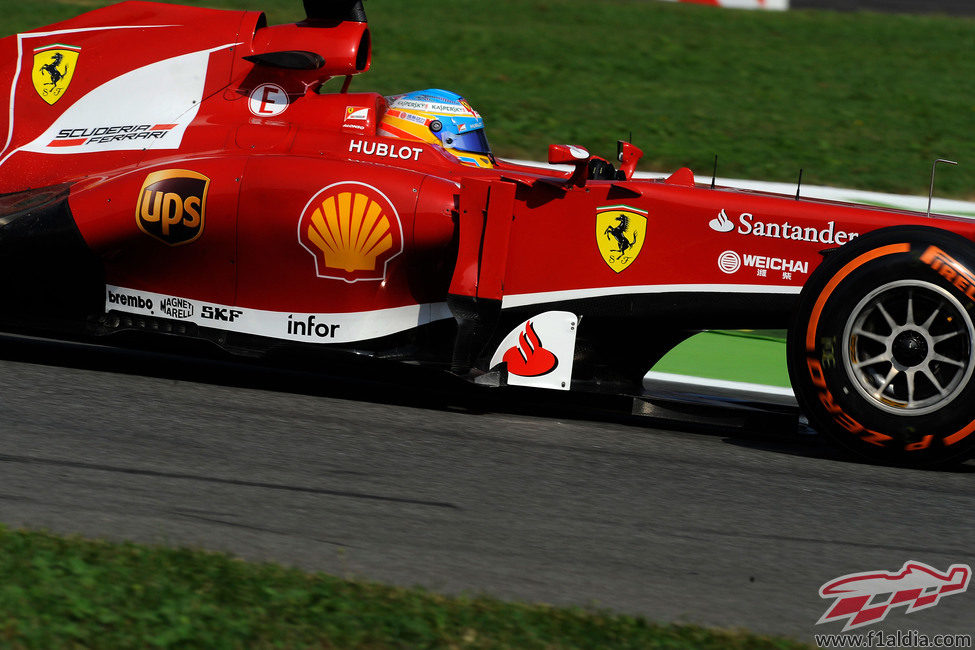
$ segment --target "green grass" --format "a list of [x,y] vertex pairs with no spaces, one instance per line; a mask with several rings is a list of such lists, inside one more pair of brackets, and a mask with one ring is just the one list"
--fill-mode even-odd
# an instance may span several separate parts
[[786,349],[783,331],[765,332],[708,332],[696,335],[672,349],[653,367],[653,371],[690,375],[715,379],[737,381],[787,387],[791,387],[786,364]]
[[[803,167],[805,183],[926,195],[931,160],[943,156],[963,163],[939,172],[938,196],[975,197],[975,102],[969,84],[975,73],[975,19],[861,13],[720,11],[710,7],[631,0],[494,0],[490,2],[445,2],[441,0],[370,0],[366,5],[374,35],[374,68],[355,82],[352,88],[390,93],[435,86],[461,91],[484,115],[495,150],[508,157],[544,158],[550,142],[573,142],[611,156],[617,139],[632,131],[634,141],[646,151],[644,170],[671,170],[684,164],[701,173],[710,173],[714,154],[718,154],[720,176],[791,182]],[[57,0],[41,3],[0,0],[5,34],[38,26],[105,3],[94,0]],[[298,0],[217,0],[187,4],[267,10],[272,23],[302,18]]]
[[796,649],[809,647],[795,642],[732,631],[717,631],[689,625],[656,625],[639,618],[586,610],[508,603],[485,597],[444,597],[418,589],[403,589],[309,573],[271,564],[250,564],[219,553],[65,538],[39,532],[11,531],[0,526],[0,648],[140,648],[163,647],[196,648],[333,648],[404,649],[517,648],[551,650],[575,648],[610,649],[642,648],[761,649]]

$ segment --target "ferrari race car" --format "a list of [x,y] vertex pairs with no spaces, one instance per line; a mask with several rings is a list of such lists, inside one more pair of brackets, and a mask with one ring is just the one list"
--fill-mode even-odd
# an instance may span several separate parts
[[[658,181],[633,178],[641,150],[621,141],[616,165],[572,145],[552,145],[548,159],[570,170],[510,164],[492,155],[479,113],[455,93],[433,88],[392,97],[348,90],[351,78],[371,67],[370,33],[361,1],[305,0],[307,20],[269,27],[263,14],[131,1],[95,10],[68,21],[0,40],[0,79],[7,105],[0,114],[0,262],[5,276],[0,313],[9,328],[103,337],[134,330],[208,340],[231,351],[254,355],[290,347],[341,352],[431,366],[478,383],[644,396],[643,375],[661,356],[686,337],[702,329],[788,328],[788,367],[799,405],[816,430],[872,460],[930,465],[967,457],[975,450],[975,223],[968,220],[697,184],[687,168]],[[346,78],[340,92],[319,92],[331,77]]]

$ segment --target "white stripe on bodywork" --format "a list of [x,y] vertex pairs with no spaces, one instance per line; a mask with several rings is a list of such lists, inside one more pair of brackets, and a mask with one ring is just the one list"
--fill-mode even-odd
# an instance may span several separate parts
[[[445,303],[429,303],[357,312],[319,313],[270,311],[238,306],[232,306],[115,286],[106,285],[105,310],[121,312],[193,323],[200,326],[278,339],[315,343],[348,343],[387,336],[436,321],[454,318]],[[161,309],[164,300],[181,300],[192,306],[191,313],[181,317],[172,316]],[[203,316],[208,313],[219,316],[209,318]]]
[[[57,36],[76,33],[105,30],[150,28],[171,27],[176,25],[124,25],[122,26],[114,26],[82,28],[44,32],[37,32],[17,34],[17,66],[10,90],[8,124],[8,132],[7,139],[0,154],[4,153],[10,145],[13,136],[15,112],[16,87],[19,80],[23,55],[23,40],[29,38]],[[14,150],[0,159],[0,166],[4,163],[8,157],[18,150]]]
[[[13,155],[21,150],[50,154],[72,154],[98,151],[158,149],[176,149],[180,146],[183,134],[195,117],[202,101],[210,53],[232,47],[240,43],[227,43],[222,45],[161,60],[122,74],[97,87],[67,108],[42,135],[27,144],[9,151],[0,160],[0,167]],[[61,129],[110,126],[124,124],[177,124],[163,138],[151,140],[118,140],[85,147],[48,147]],[[16,87],[20,72],[23,46],[20,38],[104,29],[129,29],[133,26],[118,27],[18,35],[18,67],[11,90],[8,136],[4,151],[12,143],[15,115]],[[170,27],[169,24],[149,27]]]
[[678,284],[676,285],[642,285],[615,287],[601,287],[584,289],[505,295],[502,300],[502,308],[506,308],[573,300],[619,295],[653,294],[687,292],[692,293],[744,293],[767,294],[800,294],[801,286],[781,285],[748,285],[710,284]]
[[[202,102],[210,53],[235,45],[229,43],[217,47],[168,58],[128,72],[112,79],[91,91],[64,111],[43,134],[23,147],[22,150],[50,154],[71,154],[104,151],[155,149],[178,149],[186,129],[195,118]],[[49,147],[62,129],[76,129],[118,125],[171,124],[177,124],[161,138],[148,140],[117,140],[73,147]]]

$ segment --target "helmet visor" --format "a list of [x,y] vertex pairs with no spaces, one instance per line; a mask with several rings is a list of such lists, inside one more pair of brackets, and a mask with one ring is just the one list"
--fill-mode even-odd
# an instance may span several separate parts
[[478,129],[462,133],[441,133],[441,139],[445,146],[462,151],[483,154],[487,155],[490,154],[490,148],[483,129]]

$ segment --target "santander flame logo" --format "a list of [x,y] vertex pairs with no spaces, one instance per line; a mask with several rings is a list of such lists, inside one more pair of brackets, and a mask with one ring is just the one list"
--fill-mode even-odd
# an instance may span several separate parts
[[967,590],[971,575],[970,565],[960,564],[951,565],[944,574],[921,562],[907,561],[899,572],[876,571],[844,575],[824,584],[818,592],[823,599],[837,599],[816,624],[846,620],[843,632],[882,621],[894,607],[906,606],[906,614],[937,605],[943,596],[959,594]]
[[717,217],[709,222],[709,226],[712,230],[723,233],[729,232],[734,229],[734,225],[726,214],[724,209],[722,209]]
[[508,372],[522,377],[536,377],[549,373],[557,367],[558,360],[554,354],[543,347],[540,339],[531,321],[527,321],[525,329],[521,334],[517,345],[510,348],[504,353],[502,360],[507,363]]
[[500,340],[488,365],[492,370],[504,364],[507,369],[507,385],[558,390],[570,390],[575,351],[576,332],[581,318],[569,311],[548,311],[539,313],[515,326]]

